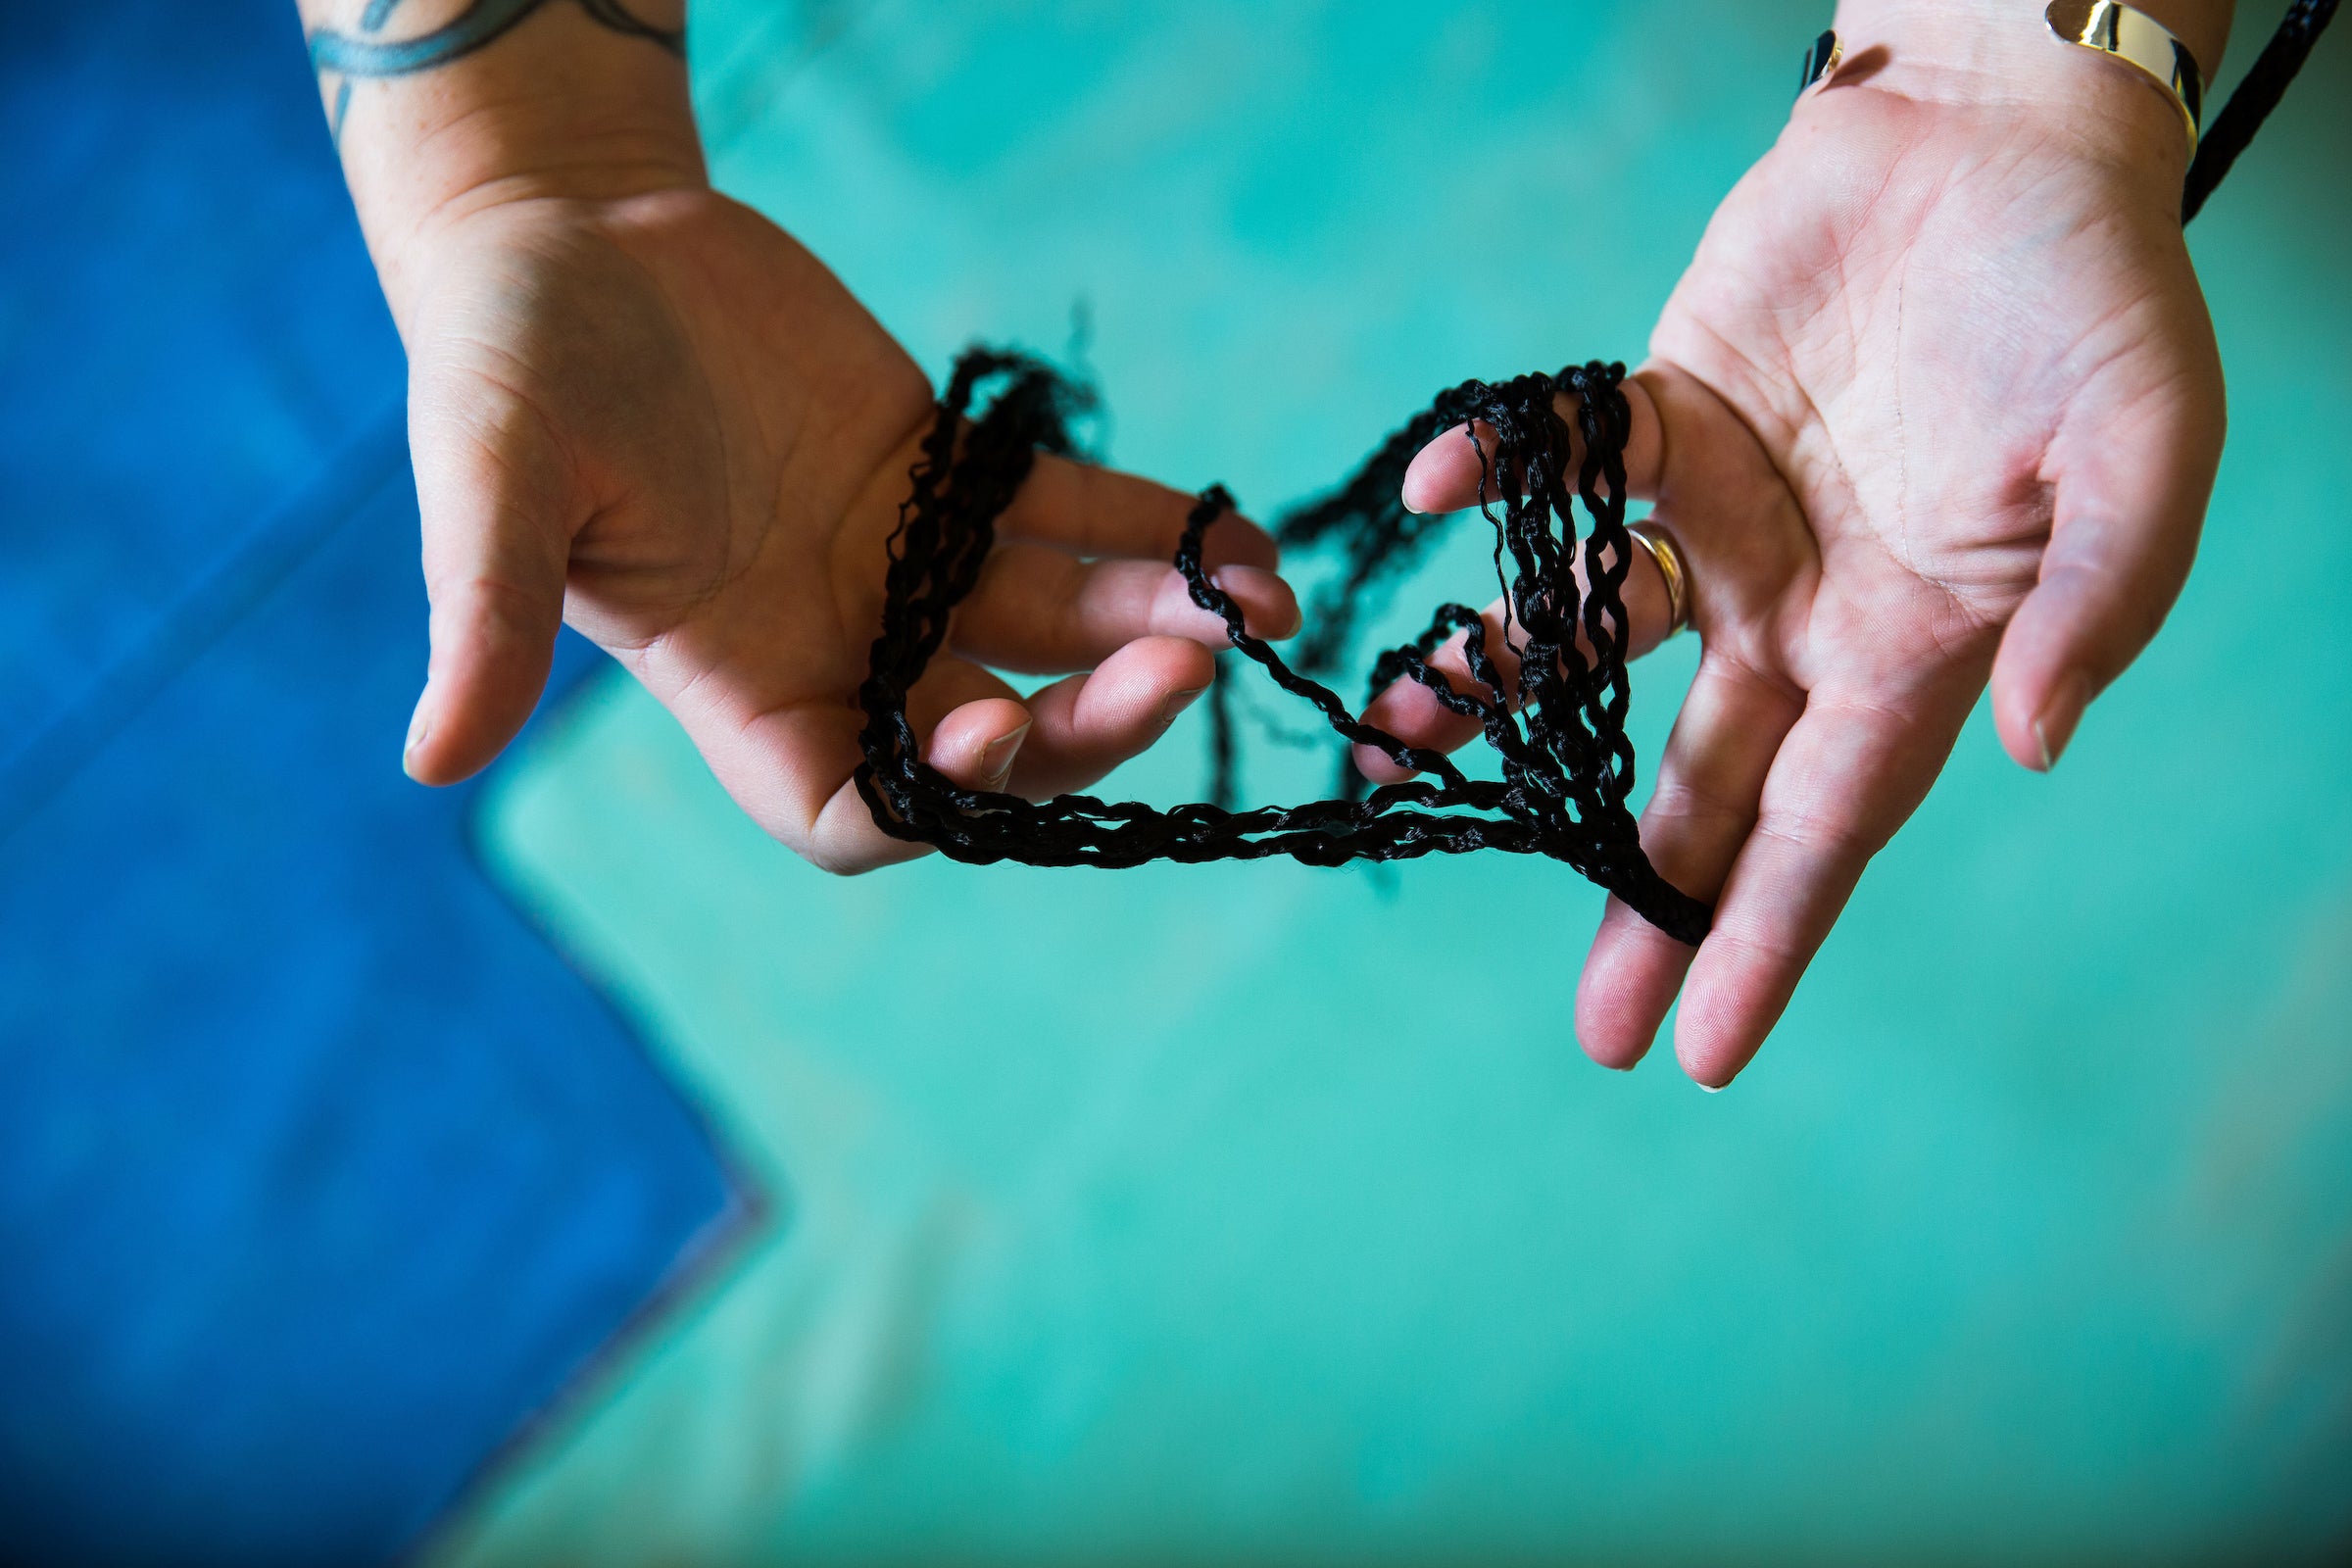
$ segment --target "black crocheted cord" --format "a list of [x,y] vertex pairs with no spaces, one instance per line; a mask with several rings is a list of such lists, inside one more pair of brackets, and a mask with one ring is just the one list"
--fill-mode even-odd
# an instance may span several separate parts
[[[1635,782],[1635,754],[1623,731],[1629,701],[1622,585],[1630,564],[1624,449],[1631,420],[1619,366],[1591,365],[1494,386],[1473,381],[1449,391],[1391,440],[1335,496],[1290,519],[1281,532],[1292,542],[1344,544],[1351,560],[1341,583],[1360,590],[1405,562],[1431,520],[1405,513],[1397,498],[1404,468],[1417,449],[1446,428],[1483,419],[1498,436],[1485,490],[1503,498],[1484,511],[1496,529],[1523,675],[1516,692],[1493,663],[1480,615],[1466,606],[1444,605],[1415,643],[1381,655],[1372,675],[1375,690],[1400,675],[1422,682],[1452,711],[1476,717],[1500,760],[1501,780],[1472,780],[1444,753],[1411,746],[1352,714],[1334,692],[1245,629],[1242,612],[1201,566],[1204,535],[1233,506],[1221,486],[1201,493],[1174,558],[1196,603],[1223,617],[1234,649],[1313,709],[1342,741],[1371,747],[1426,777],[1351,797],[1241,811],[1208,802],[1165,809],[1070,794],[1044,803],[957,786],[921,760],[906,697],[945,639],[952,611],[973,586],[999,517],[1041,451],[1066,453],[1084,395],[1046,366],[1017,354],[974,349],[958,362],[916,468],[892,547],[883,622],[860,697],[867,718],[858,787],[885,830],[966,861],[1125,867],[1162,858],[1190,862],[1286,856],[1317,866],[1490,849],[1547,855],[1569,863],[1682,940],[1695,944],[1707,931],[1708,908],[1663,881],[1644,857],[1627,801]],[[1465,632],[1470,668],[1485,691],[1459,694],[1426,661],[1455,630]],[[1351,617],[1339,613],[1305,641],[1300,666],[1319,669],[1336,660]],[[1581,450],[1553,405],[1559,391],[1576,396]],[[1579,546],[1590,590],[1580,594],[1572,563]],[[1573,518],[1578,501],[1592,523],[1580,540]],[[997,395],[973,417],[974,399],[988,387]]]
[[2227,104],[2203,133],[2184,186],[2182,222],[2193,220],[2282,97],[2337,10],[2338,0],[2294,0],[2280,24]]
[[[1234,505],[1222,486],[1201,493],[1174,558],[1196,603],[1223,617],[1232,644],[1210,701],[1213,800],[1165,809],[1070,794],[1045,802],[959,787],[923,761],[906,697],[946,639],[954,610],[973,589],[1000,517],[1042,452],[1072,455],[1071,420],[1093,409],[1092,393],[1020,353],[975,348],[958,360],[916,466],[891,546],[882,625],[859,697],[866,718],[858,787],[883,830],[968,862],[1107,867],[1286,857],[1317,866],[1491,850],[1549,856],[1574,867],[1674,938],[1695,946],[1708,931],[1712,910],[1664,880],[1645,858],[1627,801],[1635,784],[1622,588],[1630,564],[1624,453],[1631,425],[1621,365],[1591,364],[1494,385],[1472,380],[1450,390],[1393,436],[1338,491],[1283,519],[1277,537],[1291,550],[1336,550],[1345,563],[1316,595],[1292,662],[1245,630],[1242,612],[1202,567],[1204,535]],[[1479,422],[1495,433],[1494,458],[1481,454],[1483,515],[1493,527],[1520,677],[1507,683],[1492,660],[1481,615],[1464,605],[1442,605],[1422,635],[1375,661],[1369,691],[1410,677],[1451,711],[1477,719],[1501,767],[1499,781],[1471,779],[1445,754],[1411,746],[1352,714],[1327,684],[1378,592],[1422,558],[1446,519],[1404,510],[1400,483],[1412,456],[1444,430]],[[1337,799],[1237,810],[1232,787],[1238,748],[1229,694],[1238,655],[1313,708],[1341,742],[1370,747],[1424,777],[1375,789],[1344,761]],[[2184,220],[2193,215],[2276,104],[2334,11],[2336,0],[2300,0],[2207,136],[2184,192]],[[1479,689],[1458,693],[1427,661],[1457,630]],[[1575,398],[1574,436],[1554,406],[1557,393]]]

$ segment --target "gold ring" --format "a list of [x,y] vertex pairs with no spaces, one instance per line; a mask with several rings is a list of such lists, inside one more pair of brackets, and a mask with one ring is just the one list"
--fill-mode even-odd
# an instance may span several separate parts
[[1669,625],[1661,640],[1671,639],[1688,627],[1690,609],[1690,575],[1679,550],[1668,534],[1647,524],[1629,526],[1630,536],[1655,563],[1664,581],[1668,600]]
[[1841,38],[1835,30],[1824,30],[1807,50],[1802,64],[1798,96],[1826,83],[1843,63]]

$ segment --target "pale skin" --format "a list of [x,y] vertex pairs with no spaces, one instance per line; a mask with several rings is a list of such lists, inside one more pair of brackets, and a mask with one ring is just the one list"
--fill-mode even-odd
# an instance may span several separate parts
[[[1718,906],[1713,934],[1693,953],[1612,901],[1582,971],[1576,1034],[1595,1061],[1628,1069],[1644,1055],[1678,997],[1675,1054],[1700,1085],[1723,1087],[1754,1056],[1874,856],[1919,806],[1989,680],[1999,740],[2018,764],[2046,772],[2068,746],[2087,704],[2133,660],[2159,627],[2187,574],[2222,449],[2225,416],[2221,365],[2178,215],[2189,148],[2177,108],[2141,76],[2046,36],[2039,0],[1847,0],[1838,15],[1849,66],[1799,105],[1778,143],[1723,203],[1652,335],[1650,360],[1633,380],[1632,484],[1687,559],[1703,656],[1657,772],[1642,842],[1664,876]],[[1422,452],[1405,483],[1408,505],[1444,511],[1477,498],[1478,459],[1458,430]],[[1373,705],[1369,719],[1417,744],[1458,747],[1468,729],[1420,688],[1401,684]],[[2147,4],[2206,62],[2219,62],[2229,5]],[[1383,757],[1359,754],[1359,765],[1381,780],[1401,776]],[[1630,603],[1639,627],[1662,616],[1654,597]]]
[[[356,202],[410,359],[410,421],[431,612],[431,662],[403,757],[420,782],[451,783],[484,767],[518,730],[544,687],[558,623],[568,622],[614,656],[676,716],[734,800],[776,838],[823,868],[852,873],[908,858],[920,849],[883,834],[851,782],[863,716],[855,700],[879,619],[887,543],[933,403],[927,377],[828,271],[776,225],[707,188],[679,58],[564,2],[529,9],[508,33],[432,69],[360,81],[346,103],[339,73],[320,73]],[[1001,523],[1002,542],[908,707],[932,763],[960,784],[1045,797],[1090,784],[1151,743],[1210,681],[1223,622],[1192,605],[1170,561],[1192,498],[1141,479],[1048,458]],[[1208,560],[1260,635],[1288,635],[1299,617],[1266,534],[1231,519],[1212,529]],[[384,36],[428,38],[482,9],[459,0],[409,0]],[[305,10],[308,29],[358,36],[366,8],[334,0]],[[1022,702],[996,670],[1068,676]],[[680,9],[639,0],[638,20],[675,28]]]
[[[1583,970],[1576,1033],[1596,1061],[1631,1068],[1678,1002],[1675,1054],[1699,1084],[1721,1088],[1753,1057],[1872,857],[1919,805],[1988,681],[2001,743],[2021,765],[2046,770],[2067,748],[2085,708],[2152,637],[2188,570],[2223,441],[2222,371],[2178,218],[2187,139],[2166,99],[2121,67],[2050,41],[2036,0],[1846,0],[1837,16],[1849,63],[1723,204],[1632,379],[1632,481],[1690,564],[1701,665],[1657,769],[1642,841],[1667,878],[1719,906],[1714,932],[1694,954],[1612,902]],[[411,419],[432,610],[432,662],[405,758],[415,777],[448,783],[486,765],[529,714],[562,619],[608,648],[674,712],[734,798],[775,837],[830,870],[859,871],[914,853],[877,828],[849,783],[888,535],[932,394],[922,374],[825,270],[769,221],[708,191],[676,57],[556,0],[462,59],[358,83],[339,114],[344,164],[412,364]],[[1151,743],[1208,681],[1220,626],[1190,605],[1167,563],[1188,498],[1144,480],[1048,460],[1004,523],[1005,538],[910,707],[933,763],[960,782],[1042,797],[1090,783]],[[1211,559],[1262,636],[1295,630],[1298,611],[1264,534],[1236,521],[1212,532]],[[1425,450],[1405,481],[1408,505],[1438,511],[1476,500],[1478,458],[1459,431]],[[1381,697],[1367,716],[1413,743],[1457,748],[1474,733],[1409,684]],[[2212,74],[2231,19],[2218,0],[2149,0]],[[1642,558],[1626,590],[1639,649],[1665,632],[1664,587]],[[411,0],[386,36],[416,37],[477,9],[472,0]],[[357,27],[357,0],[305,4],[311,31]],[[992,669],[1069,674],[1024,705]],[[675,28],[679,1],[638,0],[639,21]]]

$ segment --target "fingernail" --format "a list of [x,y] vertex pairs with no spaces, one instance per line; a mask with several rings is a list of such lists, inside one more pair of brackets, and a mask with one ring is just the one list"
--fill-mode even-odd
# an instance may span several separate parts
[[[1303,627],[1303,611],[1294,602],[1284,626],[1278,629],[1251,627],[1252,631],[1270,640],[1283,640],[1295,635]],[[1230,595],[1236,595],[1238,579],[1228,575],[1237,568],[1221,568],[1208,576],[1212,584]],[[1260,568],[1238,568],[1249,571],[1257,576],[1271,578],[1275,575]]]
[[2043,772],[2051,770],[2073,738],[2090,697],[2090,683],[2085,675],[2076,672],[2064,677],[2050,701],[2034,719],[2032,727],[2037,743]]
[[984,787],[991,791],[1002,791],[1007,782],[1018,751],[1032,725],[1025,722],[1015,730],[993,741],[985,749],[980,762]]
[[402,763],[404,772],[414,779],[416,775],[415,758],[417,751],[430,732],[430,714],[421,698],[412,717],[404,745]]
[[1159,722],[1163,728],[1170,723],[1208,688],[1203,686],[1170,694],[1163,703],[1160,712]]
[[1698,1085],[1704,1093],[1711,1095],[1721,1094],[1728,1085],[1708,1085],[1702,1083]]

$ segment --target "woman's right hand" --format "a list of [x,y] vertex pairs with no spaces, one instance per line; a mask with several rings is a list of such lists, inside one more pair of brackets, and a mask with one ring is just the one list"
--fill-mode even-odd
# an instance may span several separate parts
[[[607,648],[675,713],[729,793],[771,834],[821,867],[854,872],[920,852],[881,832],[852,783],[864,718],[856,699],[879,625],[888,541],[936,405],[925,375],[820,265],[760,215],[709,192],[684,188],[598,202],[536,196],[477,209],[432,234],[433,256],[410,268],[411,423],[432,606],[432,670],[413,726],[406,764],[419,780],[447,783],[486,763],[525,720],[542,688],[560,618]],[[1041,798],[1087,785],[1151,744],[1210,680],[1224,623],[1192,604],[1171,559],[1193,498],[1130,476],[1041,456],[941,654],[908,698],[929,761],[959,783]],[[1247,522],[1214,529],[1216,570],[1260,635],[1288,635],[1298,615],[1268,537]],[[1071,674],[1024,701],[994,670]]]
[[[879,625],[890,538],[935,401],[920,369],[827,270],[771,221],[708,190],[678,57],[657,34],[621,31],[581,6],[540,6],[483,39],[481,4],[418,22],[416,37],[389,38],[381,6],[308,0],[316,59],[349,69],[321,78],[361,215],[411,361],[410,423],[431,609],[431,669],[411,727],[404,764],[421,782],[449,783],[481,768],[515,735],[542,692],[559,624],[566,620],[615,656],[675,714],[733,798],[773,836],[826,869],[854,872],[922,853],[881,831],[852,783],[864,718],[856,699]],[[1090,784],[1148,746],[1211,680],[1224,623],[1193,605],[1171,561],[1192,498],[1139,479],[1045,456],[999,526],[1000,541],[908,706],[929,761],[959,784],[1043,797]],[[1266,534],[1237,519],[1211,531],[1210,563],[1261,636],[1289,635],[1298,616]],[[1024,701],[993,669],[1066,676]]]

